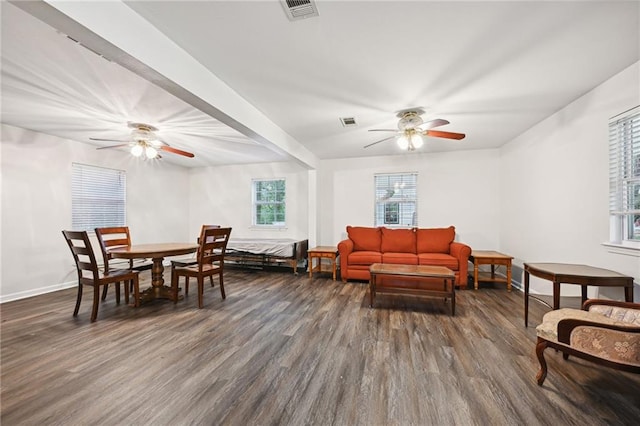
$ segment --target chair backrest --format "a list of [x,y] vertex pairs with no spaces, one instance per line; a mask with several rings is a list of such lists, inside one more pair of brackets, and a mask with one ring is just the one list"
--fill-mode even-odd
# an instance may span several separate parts
[[203,225],[199,239],[198,260],[199,269],[202,270],[203,265],[211,264],[214,262],[220,262],[220,266],[222,267],[224,261],[224,257],[232,228],[221,228],[218,226]]
[[[112,256],[108,253],[109,248],[123,247],[130,246],[131,242],[129,229],[126,225],[122,227],[111,227],[95,228],[95,233],[101,248],[104,266],[104,272],[108,274],[109,268],[109,261]],[[130,267],[133,267],[133,260],[129,260]]]
[[63,229],[62,233],[71,251],[75,261],[79,280],[83,278],[88,278],[88,272],[94,281],[99,280],[99,273],[98,266],[90,240],[86,231],[64,231]]

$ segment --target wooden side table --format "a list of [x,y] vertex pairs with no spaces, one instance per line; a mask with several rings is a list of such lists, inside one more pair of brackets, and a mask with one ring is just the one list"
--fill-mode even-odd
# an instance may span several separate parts
[[560,295],[560,283],[581,285],[581,292],[582,306],[587,299],[587,286],[615,286],[624,287],[625,302],[633,302],[634,278],[617,272],[601,268],[578,264],[550,263],[524,263],[524,313],[525,327],[528,327],[528,315],[529,297],[530,275],[553,282],[553,310],[559,309]]
[[[336,273],[337,265],[336,260],[338,252],[336,246],[320,246],[308,249],[309,273],[309,278],[313,278],[313,272],[332,272],[334,282],[336,279]],[[322,259],[329,259],[331,268],[330,270],[323,269],[323,264]],[[317,265],[314,267],[313,260],[315,257],[317,260]]]
[[[474,265],[474,289],[477,290],[479,281],[486,282],[502,282],[507,284],[507,291],[511,292],[512,282],[512,261],[513,257],[494,251],[476,250],[472,250],[470,258]],[[496,276],[495,267],[501,265],[506,266],[506,279]],[[479,265],[484,264],[492,265],[490,274],[488,273],[479,272]]]

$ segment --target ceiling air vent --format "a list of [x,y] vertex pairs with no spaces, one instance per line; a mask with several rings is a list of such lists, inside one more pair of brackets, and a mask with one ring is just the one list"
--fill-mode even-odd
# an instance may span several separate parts
[[280,0],[285,10],[285,12],[289,20],[293,21],[311,17],[318,15],[317,7],[314,0]]
[[345,127],[358,126],[354,117],[342,117],[344,118],[340,118],[340,120],[343,126]]

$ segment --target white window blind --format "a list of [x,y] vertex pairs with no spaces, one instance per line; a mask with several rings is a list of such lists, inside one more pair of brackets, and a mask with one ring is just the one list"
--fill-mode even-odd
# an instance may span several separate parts
[[76,163],[72,163],[72,229],[79,231],[91,231],[98,227],[125,226],[126,185],[126,175],[124,171],[93,166]]
[[609,123],[610,187],[610,214],[612,218],[612,239],[618,242],[627,240],[640,241],[640,105],[624,113],[612,118]]
[[374,222],[375,226],[398,227],[410,227],[417,226],[417,173],[411,173],[378,174],[374,175],[375,197]]

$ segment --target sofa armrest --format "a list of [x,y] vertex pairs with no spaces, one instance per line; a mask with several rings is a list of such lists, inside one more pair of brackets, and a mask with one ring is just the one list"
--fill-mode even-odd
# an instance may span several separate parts
[[349,254],[353,251],[354,245],[353,241],[350,239],[346,239],[339,242],[337,248],[338,246],[339,255],[341,276],[344,282],[347,277],[348,272],[348,258]]
[[450,255],[454,257],[458,260],[459,276],[460,282],[456,283],[459,285],[463,285],[463,279],[466,286],[467,275],[468,271],[468,260],[470,256],[471,252],[471,247],[463,243],[457,242],[452,242],[450,245]]

